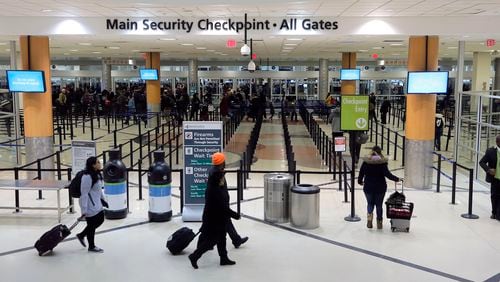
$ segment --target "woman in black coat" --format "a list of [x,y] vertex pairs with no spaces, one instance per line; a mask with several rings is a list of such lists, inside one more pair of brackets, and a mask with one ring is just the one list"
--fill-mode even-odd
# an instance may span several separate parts
[[233,265],[236,263],[227,257],[226,242],[226,228],[231,218],[240,219],[239,214],[230,209],[229,202],[229,194],[227,188],[227,183],[224,176],[225,158],[222,153],[216,153],[212,155],[212,162],[213,166],[209,171],[209,175],[207,183],[207,188],[205,192],[205,204],[202,219],[201,234],[198,240],[197,248],[189,257],[192,267],[198,269],[197,261],[205,252],[211,249],[216,245],[220,258],[220,265]]
[[396,182],[402,181],[401,179],[393,175],[388,168],[388,160],[383,155],[379,146],[373,146],[371,154],[367,157],[363,158],[363,163],[360,169],[358,180],[358,184],[362,185],[364,184],[363,188],[367,201],[367,210],[368,214],[367,219],[367,228],[373,228],[373,211],[376,206],[377,220],[377,229],[382,229],[383,206],[383,202],[387,188],[386,177]]

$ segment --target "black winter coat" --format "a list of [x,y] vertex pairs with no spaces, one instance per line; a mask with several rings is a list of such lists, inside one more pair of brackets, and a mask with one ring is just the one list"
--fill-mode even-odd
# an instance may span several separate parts
[[229,194],[227,188],[227,184],[223,173],[213,166],[209,171],[209,175],[205,195],[205,203],[202,220],[203,221],[201,229],[202,232],[225,232],[226,228],[226,223],[232,218],[239,219],[239,214],[230,209],[229,202]]
[[496,146],[491,148],[487,149],[486,153],[480,161],[479,163],[480,165],[486,173],[486,180],[489,184],[493,181],[494,177],[486,172],[490,169],[496,169],[497,163],[497,150]]
[[394,181],[399,181],[399,178],[395,176],[389,171],[388,166],[387,159],[377,160],[372,160],[369,158],[363,158],[363,162],[359,173],[358,180],[358,184],[362,185],[364,182],[363,191],[369,193],[386,193],[387,189],[386,177]]

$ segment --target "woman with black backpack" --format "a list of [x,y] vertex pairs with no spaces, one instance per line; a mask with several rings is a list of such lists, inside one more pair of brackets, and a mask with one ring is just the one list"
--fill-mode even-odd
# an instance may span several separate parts
[[90,252],[102,253],[104,250],[94,245],[95,230],[100,226],[101,226],[104,221],[104,213],[103,206],[108,206],[107,202],[104,200],[104,196],[102,192],[103,182],[103,178],[101,173],[102,165],[96,157],[89,157],[86,162],[86,168],[85,172],[81,178],[81,186],[80,184],[81,194],[79,201],[82,214],[81,219],[85,219],[87,223],[86,228],[80,233],[76,235],[77,238],[82,245],[82,246],[86,247],[84,240],[86,236],[89,245],[87,250]]

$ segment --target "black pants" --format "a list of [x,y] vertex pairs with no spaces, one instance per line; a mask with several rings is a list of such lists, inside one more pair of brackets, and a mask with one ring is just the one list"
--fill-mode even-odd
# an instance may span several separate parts
[[354,161],[355,164],[357,164],[360,157],[361,144],[357,143],[356,140],[356,136],[360,133],[350,131],[349,134],[349,148],[351,156],[351,157]]
[[386,124],[387,118],[387,112],[381,112],[381,120],[382,124]]
[[190,118],[188,119],[193,120],[198,120],[198,112],[199,110],[195,108],[192,108],[190,111]]
[[217,246],[218,253],[221,258],[227,258],[226,239],[226,231],[222,232],[202,232],[199,237],[197,245],[197,249],[191,254],[198,260],[203,254],[209,250],[213,249],[216,244]]
[[499,208],[500,200],[500,180],[494,178],[492,181],[490,189],[491,189],[491,197],[492,211],[492,215],[494,215],[497,220],[500,220],[500,206]]
[[378,121],[377,118],[375,110],[371,110],[370,112],[369,110],[369,120],[370,120],[374,119],[376,123]]
[[104,221],[104,211],[101,211],[101,212],[94,216],[86,218],[87,225],[85,229],[78,235],[81,237],[85,237],[86,235],[89,245],[89,249],[91,249],[95,247],[94,239],[95,235],[95,232],[98,227],[101,226]]
[[227,233],[231,239],[231,240],[233,243],[234,244],[240,242],[242,238],[241,237],[237,232],[231,220],[229,220],[226,226],[226,229]]
[[435,150],[436,148],[439,152],[441,149],[441,137],[443,133],[443,129],[437,129],[435,132],[435,141],[434,139],[435,146]]

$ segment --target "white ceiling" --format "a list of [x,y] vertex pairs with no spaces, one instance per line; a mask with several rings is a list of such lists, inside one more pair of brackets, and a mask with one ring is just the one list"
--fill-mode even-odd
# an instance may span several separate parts
[[[241,17],[245,12],[251,17],[287,17],[298,16],[321,17],[404,17],[415,16],[422,17],[441,16],[445,22],[447,17],[468,16],[482,17],[500,15],[500,0],[354,0],[300,1],[294,2],[279,0],[236,0],[230,1],[214,0],[152,1],[142,0],[138,1],[124,0],[99,1],[91,0],[84,1],[70,0],[26,0],[8,1],[0,0],[0,16],[19,17],[41,16],[54,17],[166,17],[194,18]],[[157,36],[139,36],[127,35],[105,36],[69,35],[51,36],[51,53],[53,57],[102,57],[139,58],[144,51],[157,51],[162,53],[162,58],[180,59],[197,58],[204,60],[231,60],[240,59],[239,48],[229,49],[224,46],[228,36],[203,36],[188,34],[173,36],[171,41],[163,41]],[[364,35],[326,36],[272,36],[255,33],[251,37],[262,41],[254,42],[254,50],[259,57],[284,60],[329,58],[338,61],[341,52],[358,52],[359,60],[368,60],[374,52],[386,59],[406,59],[408,36],[368,36]],[[467,51],[466,56],[470,57],[473,51],[493,51],[483,45],[488,34],[468,36],[441,36],[440,54],[441,58],[455,58],[457,53],[456,47],[458,39],[467,41]],[[0,40],[0,57],[8,57],[9,47],[4,44],[9,40],[17,40],[17,36],[12,37],[2,36]],[[303,39],[298,41],[289,40],[294,38]],[[388,39],[397,42],[383,42]],[[81,43],[90,43],[90,45],[81,45]],[[188,43],[193,46],[180,45]]]

